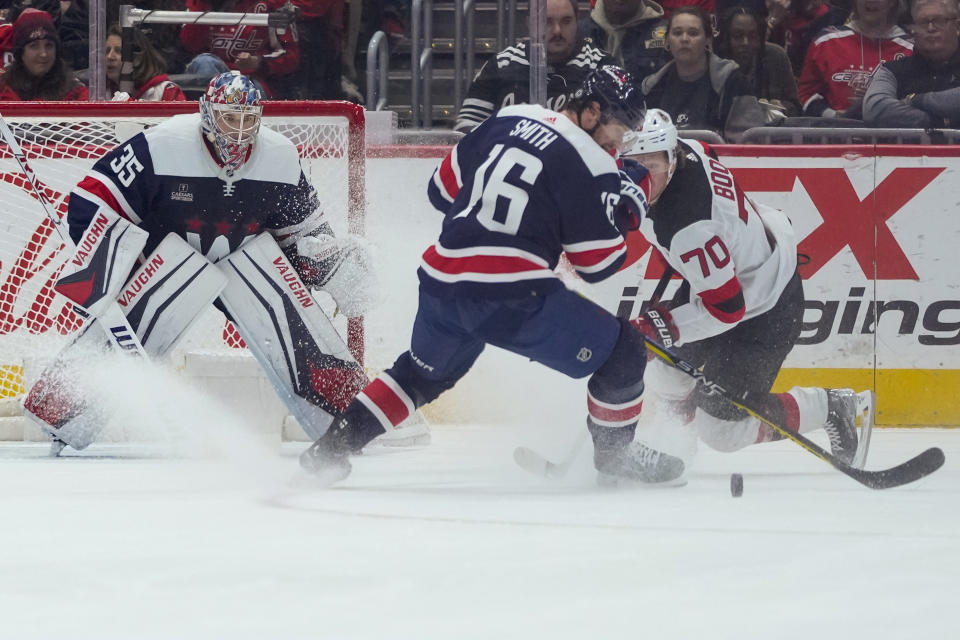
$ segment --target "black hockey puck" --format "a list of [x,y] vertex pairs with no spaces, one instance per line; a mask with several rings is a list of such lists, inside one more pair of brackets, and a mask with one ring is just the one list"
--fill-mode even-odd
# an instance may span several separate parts
[[730,492],[733,497],[741,497],[743,492],[743,477],[740,473],[735,473],[730,475]]

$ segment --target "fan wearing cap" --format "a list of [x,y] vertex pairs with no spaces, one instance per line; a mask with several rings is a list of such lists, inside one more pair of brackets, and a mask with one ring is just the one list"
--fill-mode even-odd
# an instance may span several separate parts
[[0,78],[0,100],[17,101],[39,100],[60,101],[85,101],[89,99],[88,89],[74,77],[61,55],[59,38],[51,16],[46,12],[28,8],[20,14],[13,26],[13,59]]

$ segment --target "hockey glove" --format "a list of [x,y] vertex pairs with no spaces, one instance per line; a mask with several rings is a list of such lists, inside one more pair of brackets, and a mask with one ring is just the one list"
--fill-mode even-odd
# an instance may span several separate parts
[[618,162],[621,180],[620,199],[614,211],[614,223],[619,232],[625,237],[629,232],[638,230],[642,219],[648,207],[646,198],[638,183],[646,177],[648,170],[636,161],[629,158],[620,158]]
[[626,157],[618,158],[618,167],[621,175],[621,179],[629,180],[635,184],[639,184],[648,173],[648,169],[634,159]]
[[292,261],[304,282],[312,288],[319,288],[331,295],[341,312],[349,317],[358,317],[371,309],[377,299],[378,281],[372,266],[370,252],[360,237],[349,235],[337,237],[325,234],[300,238],[296,244],[298,259]]
[[[673,347],[678,338],[678,331],[669,311],[661,306],[657,305],[630,321],[631,325],[649,339],[669,349]],[[648,352],[648,361],[654,358],[653,354]]]

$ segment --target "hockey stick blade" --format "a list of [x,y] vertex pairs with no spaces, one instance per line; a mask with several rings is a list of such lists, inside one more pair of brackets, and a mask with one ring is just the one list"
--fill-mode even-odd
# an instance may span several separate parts
[[551,461],[529,448],[521,446],[516,448],[513,455],[515,461],[519,467],[532,474],[547,478],[559,479],[565,477],[571,468],[587,438],[588,432],[584,431],[580,434],[568,453],[563,460],[556,462]]
[[866,486],[872,489],[886,489],[901,486],[923,478],[939,469],[945,463],[945,455],[939,447],[933,447],[898,465],[884,470],[870,471],[848,467],[844,468],[837,466],[842,472]]
[[538,476],[552,478],[563,477],[566,471],[558,464],[547,459],[531,449],[526,447],[520,446],[515,449],[513,455],[514,459],[518,466],[528,472]]
[[856,468],[844,462],[801,434],[787,429],[766,417],[743,398],[738,398],[715,382],[708,380],[700,370],[677,356],[662,345],[645,336],[649,351],[669,364],[695,379],[704,389],[706,393],[719,396],[766,424],[783,437],[792,441],[854,480],[872,489],[886,489],[904,485],[922,478],[934,472],[944,464],[945,457],[941,449],[934,447],[903,463],[885,470],[869,471]]

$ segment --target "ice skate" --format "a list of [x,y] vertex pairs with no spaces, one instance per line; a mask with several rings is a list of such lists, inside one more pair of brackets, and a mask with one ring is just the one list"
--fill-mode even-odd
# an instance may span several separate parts
[[328,431],[301,454],[299,461],[302,468],[313,476],[325,486],[331,485],[348,477],[353,467],[349,461],[350,449],[345,439],[346,429],[340,428],[342,423],[338,420],[333,423]]
[[54,458],[59,457],[64,448],[68,445],[66,443],[58,438],[54,437],[51,443],[51,447],[47,455]]
[[827,389],[828,403],[828,416],[824,429],[829,439],[832,453],[848,465],[852,463],[857,450],[858,439],[856,430],[858,397],[852,389]]
[[598,473],[597,483],[603,486],[620,486],[633,483],[658,484],[672,483],[680,478],[684,471],[684,462],[679,458],[653,449],[635,440],[625,447],[615,450],[595,450],[594,463]]

